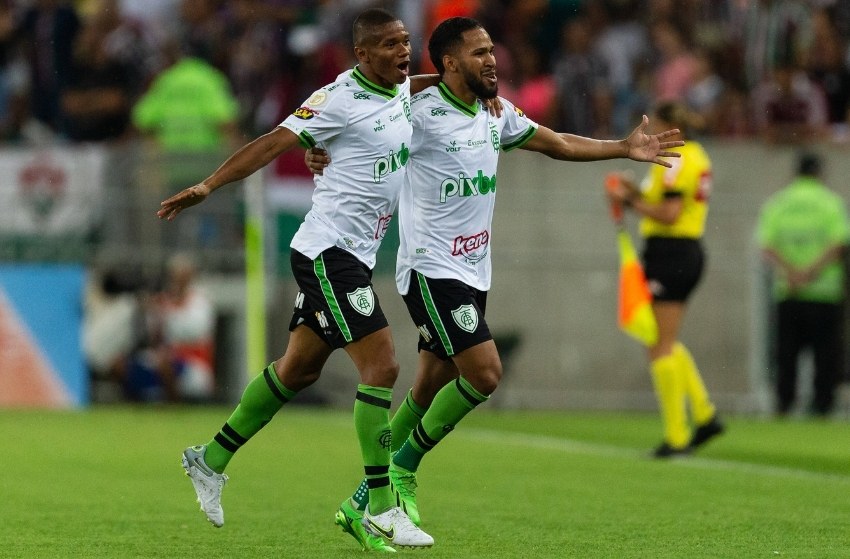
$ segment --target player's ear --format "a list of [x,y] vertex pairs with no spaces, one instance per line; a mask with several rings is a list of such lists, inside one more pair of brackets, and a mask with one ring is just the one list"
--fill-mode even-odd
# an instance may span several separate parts
[[457,67],[456,61],[454,57],[449,54],[445,54],[443,57],[443,63],[445,70],[456,71]]
[[358,62],[363,63],[368,63],[369,61],[368,50],[361,46],[354,46],[354,52]]

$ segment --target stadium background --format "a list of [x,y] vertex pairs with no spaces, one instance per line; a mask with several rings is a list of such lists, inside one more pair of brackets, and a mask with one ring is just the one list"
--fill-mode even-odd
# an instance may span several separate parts
[[[244,189],[231,186],[171,224],[160,223],[154,215],[160,199],[204,176],[232,150],[233,142],[197,152],[165,151],[128,123],[113,135],[95,140],[77,140],[68,115],[38,108],[54,96],[56,103],[73,83],[42,83],[37,64],[48,45],[59,50],[58,36],[46,41],[24,23],[59,7],[102,33],[99,46],[139,72],[122,88],[133,103],[164,68],[164,51],[178,43],[224,72],[239,102],[237,144],[273,126],[292,108],[350,63],[348,28],[352,15],[372,4],[396,9],[413,32],[414,51],[419,55],[433,21],[458,13],[480,16],[496,39],[504,93],[525,109],[540,106],[540,98],[593,98],[599,90],[612,103],[592,106],[599,120],[579,125],[564,111],[544,111],[533,117],[559,130],[617,138],[617,108],[625,110],[631,125],[661,97],[657,81],[669,61],[662,41],[651,41],[651,31],[666,20],[682,31],[690,53],[711,52],[714,103],[691,106],[705,118],[701,138],[714,160],[715,182],[706,238],[710,258],[704,284],[694,300],[683,336],[697,357],[718,405],[724,410],[757,413],[770,411],[769,324],[765,274],[751,240],[760,203],[792,177],[796,152],[804,146],[826,155],[827,182],[848,199],[847,122],[826,111],[783,138],[772,135],[758,113],[776,69],[791,64],[827,99],[817,80],[826,43],[816,14],[825,5],[835,26],[831,37],[844,57],[832,74],[845,89],[828,100],[847,107],[848,11],[843,3],[794,1],[595,1],[343,2],[163,0],[157,2],[94,0],[75,2],[1,1],[3,46],[0,166],[3,214],[0,248],[3,272],[73,267],[88,281],[104,270],[120,270],[141,288],[155,283],[167,258],[177,250],[190,250],[202,262],[202,283],[215,302],[218,315],[217,360],[218,400],[235,402],[250,372],[245,369]],[[615,232],[606,215],[601,178],[611,168],[629,168],[641,176],[644,166],[627,163],[559,164],[531,153],[513,153],[503,157],[495,221],[494,282],[487,313],[506,362],[506,379],[491,402],[493,407],[653,409],[654,399],[641,350],[614,327],[616,269]],[[288,271],[288,242],[305,209],[310,189],[297,155],[264,171],[269,360],[283,351],[294,290]],[[614,91],[619,75],[602,71],[591,90],[566,89],[571,82],[559,78],[560,27],[580,19],[587,24],[593,41],[642,35],[647,48],[627,86],[637,95],[623,101]],[[398,386],[409,386],[415,362],[415,334],[392,281],[395,237],[391,234],[381,251],[375,284],[394,330],[402,373]],[[357,375],[341,353],[330,361],[323,379],[302,396],[303,400],[347,406]],[[111,401],[115,394],[98,382],[91,389],[79,388],[71,403]],[[2,286],[20,315],[41,296],[33,281],[31,293]],[[69,359],[53,355],[32,324],[24,324],[50,368],[67,368]],[[20,372],[8,360],[0,366],[2,385],[16,382]],[[80,327],[82,289],[78,307],[68,309],[69,330]],[[536,58],[542,71],[527,77],[515,69]],[[839,415],[850,416],[850,404],[843,394]],[[261,53],[256,65],[246,65],[246,53]],[[772,33],[760,34],[756,21],[765,21]],[[818,112],[814,105],[802,112],[809,116]],[[10,356],[8,337],[2,355]]]

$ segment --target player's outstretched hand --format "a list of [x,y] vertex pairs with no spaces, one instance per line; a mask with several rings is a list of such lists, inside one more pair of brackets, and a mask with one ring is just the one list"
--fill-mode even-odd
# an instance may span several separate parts
[[211,192],[209,187],[202,183],[185,189],[177,194],[161,202],[161,207],[157,214],[160,219],[173,220],[181,211],[204,201]]
[[330,163],[330,158],[327,154],[328,151],[315,147],[305,151],[305,164],[312,173],[316,175],[323,175],[323,171]]
[[680,129],[674,129],[651,135],[646,135],[646,129],[649,123],[648,117],[643,114],[642,121],[633,131],[626,140],[628,147],[628,157],[633,160],[653,163],[670,168],[671,163],[662,158],[680,157],[679,153],[664,150],[685,145],[683,140],[664,141],[669,138],[680,134]]

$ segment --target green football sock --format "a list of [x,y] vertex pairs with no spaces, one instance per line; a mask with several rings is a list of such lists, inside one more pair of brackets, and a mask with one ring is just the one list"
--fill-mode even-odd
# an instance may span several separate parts
[[382,513],[394,505],[388,473],[390,460],[391,434],[389,415],[393,389],[358,384],[354,409],[354,422],[360,445],[369,497],[370,512],[374,514]]
[[222,428],[208,444],[204,458],[207,465],[218,473],[222,473],[233,456],[247,441],[264,427],[284,404],[294,397],[296,393],[282,385],[276,374],[273,362],[261,374],[256,376],[246,387],[238,405]]
[[439,391],[422,419],[393,458],[393,464],[400,468],[411,472],[415,472],[425,454],[432,449],[453,430],[455,426],[460,420],[477,406],[487,400],[488,396],[481,394],[467,381],[463,377],[459,377],[455,382],[450,382]]
[[[421,419],[427,408],[423,408],[414,401],[412,395],[412,391],[409,391],[403,403],[395,413],[392,418],[391,423],[391,432],[392,440],[391,452],[397,451]],[[369,497],[367,480],[365,478],[351,497],[351,503],[357,510],[361,511],[365,510],[366,506],[369,502]]]
[[427,409],[420,406],[413,399],[411,389],[408,393],[405,399],[393,416],[391,421],[392,439],[392,452],[398,451],[407,438],[426,413]]

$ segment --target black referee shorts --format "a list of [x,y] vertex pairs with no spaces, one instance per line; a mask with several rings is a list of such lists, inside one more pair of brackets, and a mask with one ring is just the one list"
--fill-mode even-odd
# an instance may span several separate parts
[[697,286],[702,276],[705,262],[705,253],[701,242],[696,239],[656,237],[648,237],[645,243],[643,254],[644,271],[655,301],[664,301],[685,302]]

